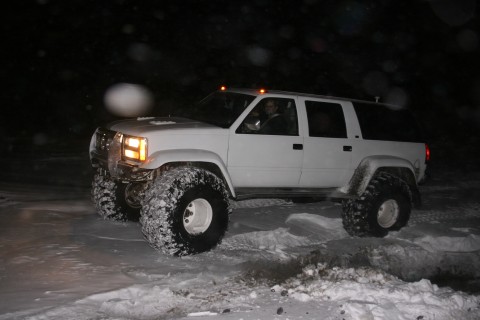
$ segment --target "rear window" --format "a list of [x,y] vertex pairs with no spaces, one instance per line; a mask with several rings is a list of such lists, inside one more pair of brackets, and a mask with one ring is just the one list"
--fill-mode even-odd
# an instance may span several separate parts
[[362,133],[363,138],[369,140],[381,140],[407,142],[422,142],[424,140],[418,125],[415,119],[408,109],[396,109],[381,105],[357,102],[353,102],[354,108],[358,118]]

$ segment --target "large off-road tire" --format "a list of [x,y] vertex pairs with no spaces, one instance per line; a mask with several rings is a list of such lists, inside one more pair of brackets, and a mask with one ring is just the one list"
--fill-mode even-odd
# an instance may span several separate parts
[[114,181],[108,174],[102,175],[99,169],[95,174],[92,183],[92,199],[95,205],[97,213],[105,220],[126,221],[126,220],[139,221],[141,204],[137,199],[133,199],[132,196],[139,187],[137,184],[129,183],[130,184]]
[[167,254],[180,256],[204,252],[214,248],[222,239],[228,227],[230,210],[228,195],[223,181],[214,174],[206,170],[192,167],[182,167],[169,170],[158,176],[146,192],[143,201],[140,221],[142,225],[142,232],[151,245]]
[[406,225],[410,217],[412,196],[407,183],[396,176],[385,172],[381,172],[373,177],[363,194],[358,199],[347,200],[343,202],[343,212],[342,216],[344,229],[352,236],[358,236],[365,237],[370,236],[379,237],[383,237],[387,235],[389,231],[397,231]]

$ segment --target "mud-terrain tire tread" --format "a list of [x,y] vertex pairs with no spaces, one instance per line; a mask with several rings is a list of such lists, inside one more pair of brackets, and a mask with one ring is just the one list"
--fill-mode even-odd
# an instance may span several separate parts
[[[229,216],[231,211],[228,193],[222,180],[210,171],[193,167],[178,167],[165,172],[158,176],[147,190],[143,199],[140,221],[143,233],[148,242],[155,248],[169,255],[182,256],[208,251],[220,243],[228,228]],[[212,207],[213,213],[211,224],[206,231],[200,234],[192,235],[186,231],[182,221],[183,213],[187,205],[196,198],[206,199]]]
[[[383,237],[387,235],[389,231],[395,231],[399,230],[406,225],[409,219],[412,205],[412,195],[407,183],[398,177],[386,172],[380,172],[373,177],[363,194],[357,199],[344,200],[343,205],[343,210],[342,215],[343,225],[348,234],[352,236],[366,237],[370,236],[379,237]],[[377,214],[379,206],[387,199],[395,199],[400,207],[400,212],[397,220],[395,224],[388,228],[384,228],[379,225],[377,221]]]
[[120,221],[125,221],[129,220],[134,221],[138,221],[140,213],[140,208],[135,208],[131,207],[126,203],[124,195],[127,184],[116,182],[107,175],[101,175],[98,169],[93,178],[92,185],[92,200],[99,216],[105,220]]

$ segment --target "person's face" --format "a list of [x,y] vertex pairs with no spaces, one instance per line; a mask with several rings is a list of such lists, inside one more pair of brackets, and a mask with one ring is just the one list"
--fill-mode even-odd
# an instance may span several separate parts
[[268,101],[265,106],[265,112],[267,115],[271,115],[273,114],[277,111],[278,107],[275,105],[273,101]]

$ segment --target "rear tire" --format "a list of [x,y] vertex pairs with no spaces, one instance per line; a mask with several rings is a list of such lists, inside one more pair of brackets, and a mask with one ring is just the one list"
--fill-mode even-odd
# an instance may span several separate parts
[[139,187],[137,185],[132,183],[126,184],[115,181],[107,174],[103,175],[98,169],[92,181],[92,199],[98,213],[104,220],[123,221],[129,220],[138,222],[140,214],[140,202],[132,197],[133,192],[132,190]]
[[357,200],[347,200],[343,202],[343,211],[342,216],[344,229],[352,236],[367,237],[365,236],[383,237],[387,235],[389,231],[395,231],[399,230],[406,225],[409,219],[411,211],[411,193],[407,183],[396,176],[385,172],[380,172],[371,180],[364,193]]
[[188,167],[180,167],[166,172],[157,178],[146,192],[143,203],[140,221],[142,225],[142,232],[151,245],[167,254],[181,256],[205,252],[215,247],[222,239],[228,227],[230,209],[228,195],[223,182],[215,174],[203,169]]

